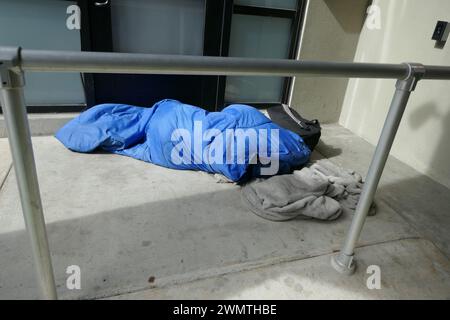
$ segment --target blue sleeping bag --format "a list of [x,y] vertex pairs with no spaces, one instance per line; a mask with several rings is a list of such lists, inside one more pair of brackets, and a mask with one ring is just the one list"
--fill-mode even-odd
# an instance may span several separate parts
[[209,112],[203,109],[173,100],[162,100],[150,108],[146,108],[120,104],[102,104],[88,109],[62,127],[56,134],[56,138],[71,150],[79,152],[91,152],[98,149],[135,158],[169,168],[187,170],[198,170],[221,174],[233,181],[259,176],[268,176],[280,173],[287,173],[308,161],[310,152],[300,136],[275,124],[256,109],[250,106],[237,104],[228,106],[220,112]]

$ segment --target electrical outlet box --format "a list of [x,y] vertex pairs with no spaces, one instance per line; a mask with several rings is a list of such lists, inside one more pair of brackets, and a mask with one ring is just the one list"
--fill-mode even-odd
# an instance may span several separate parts
[[436,25],[435,29],[432,36],[432,40],[435,40],[441,42],[446,42],[450,32],[450,25],[448,22],[444,21],[438,21]]

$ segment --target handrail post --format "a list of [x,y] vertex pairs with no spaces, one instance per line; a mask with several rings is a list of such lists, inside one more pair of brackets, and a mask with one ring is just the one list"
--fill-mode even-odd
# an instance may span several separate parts
[[338,272],[349,275],[354,273],[356,264],[354,260],[354,250],[373,200],[380,179],[392,145],[411,92],[415,89],[417,83],[425,74],[425,69],[423,65],[414,63],[407,63],[409,72],[406,78],[397,80],[396,84],[396,88],[380,137],[370,164],[363,188],[354,215],[353,219],[344,244],[340,253],[332,257],[331,264]]
[[23,92],[24,80],[23,72],[20,68],[20,47],[0,51],[0,84],[2,108],[6,124],[11,152],[26,226],[30,239],[34,262],[42,298],[47,299],[57,299],[55,283],[44,218],[33,152],[30,132]]

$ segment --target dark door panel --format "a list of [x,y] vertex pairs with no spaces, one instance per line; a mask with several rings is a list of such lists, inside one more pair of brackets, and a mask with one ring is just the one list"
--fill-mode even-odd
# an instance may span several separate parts
[[[123,103],[146,107],[150,107],[156,102],[166,98],[176,99],[186,103],[201,106],[210,110],[215,110],[216,91],[210,84],[212,77],[189,75],[161,75],[107,74],[86,75],[86,91],[89,95],[88,104],[113,103]],[[126,52],[163,53],[175,54],[169,51],[177,47],[178,43],[171,43],[169,39],[154,39],[155,36],[165,36],[165,32],[169,33],[174,31],[173,25],[179,24],[176,16],[171,17],[170,6],[168,12],[164,12],[164,6],[168,6],[165,1],[154,1],[155,5],[149,9],[147,8],[148,4],[144,1],[130,1],[130,11],[137,10],[135,6],[140,6],[145,9],[160,11],[167,16],[166,20],[175,19],[172,23],[167,24],[168,29],[148,30],[153,26],[143,19],[142,27],[137,23],[133,23],[133,12],[123,11],[124,21],[121,21],[121,9],[127,6],[127,0],[94,1],[80,0],[80,5],[87,14],[83,20],[89,31],[84,33],[83,50],[113,52],[115,47],[121,48],[121,52],[125,52],[122,47],[131,39],[117,38],[118,37],[135,37],[136,41],[131,41],[131,47],[135,48]],[[149,48],[148,41],[153,41],[162,45],[167,44],[168,48],[158,47],[156,52]],[[203,34],[190,34],[185,37],[201,37],[203,43]],[[116,32],[116,39],[118,43],[114,43],[113,24]],[[119,6],[112,16],[112,8],[115,4]],[[184,31],[175,28],[177,33]],[[124,32],[128,28],[131,33]],[[197,1],[201,4],[202,0],[190,0]],[[142,42],[142,49],[138,46]],[[204,48],[200,48],[201,55]],[[102,2],[100,6],[95,4]],[[146,17],[141,15],[141,19]],[[121,30],[116,28],[126,28]]]
[[166,98],[179,100],[192,105],[202,106],[202,93],[201,88],[202,78],[198,76],[184,75],[169,75],[115,74],[101,74],[96,76],[95,83],[95,87],[96,103],[119,103],[130,104],[145,107],[150,107],[155,103]]

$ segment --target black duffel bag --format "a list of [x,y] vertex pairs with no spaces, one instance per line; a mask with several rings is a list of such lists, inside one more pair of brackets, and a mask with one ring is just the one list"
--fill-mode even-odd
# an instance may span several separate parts
[[319,141],[321,134],[321,129],[320,124],[318,120],[308,120],[300,116],[295,110],[284,104],[277,105],[267,108],[267,112],[271,120],[278,125],[284,128],[296,133],[301,136],[312,152],[315,147]]

